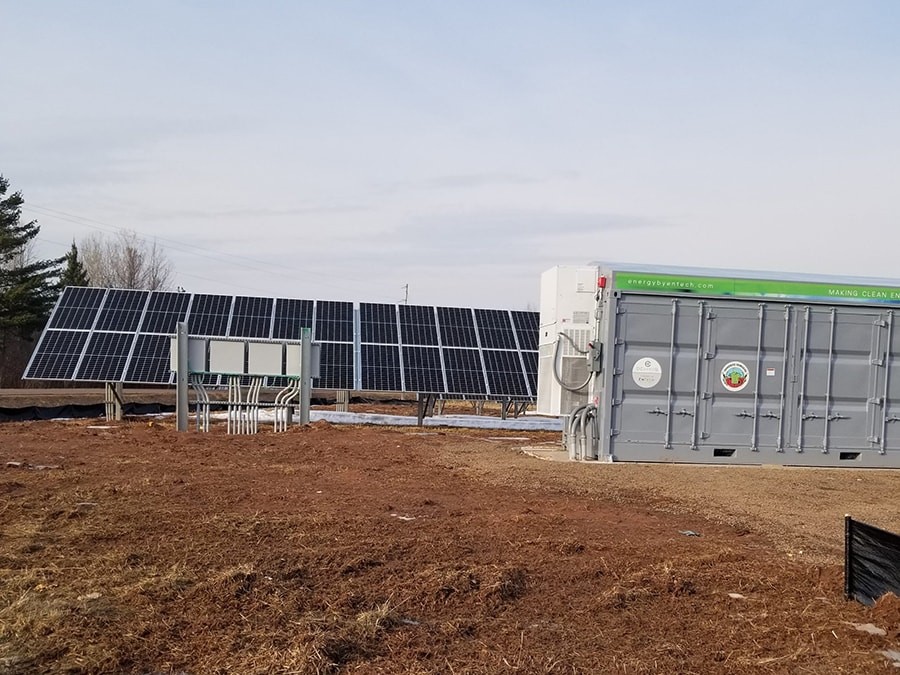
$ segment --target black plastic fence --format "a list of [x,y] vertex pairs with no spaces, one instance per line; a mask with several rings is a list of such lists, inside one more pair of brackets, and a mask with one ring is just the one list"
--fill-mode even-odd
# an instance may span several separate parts
[[882,529],[854,520],[848,514],[845,518],[845,594],[848,599],[854,599],[866,605],[872,605],[879,598],[888,593],[893,593],[900,596],[900,536]]
[[[15,421],[29,421],[68,418],[97,418],[105,416],[105,406],[102,402],[98,404],[69,404],[58,406],[29,406],[17,408],[0,407],[0,422]],[[123,406],[123,415],[150,415],[175,411],[175,406],[156,403],[128,403]]]

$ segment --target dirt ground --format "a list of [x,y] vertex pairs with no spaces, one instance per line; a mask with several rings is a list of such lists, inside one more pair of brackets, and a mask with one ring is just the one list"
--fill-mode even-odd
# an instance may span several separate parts
[[[660,465],[602,465],[544,461],[522,450],[557,442],[558,434],[328,425],[322,422],[275,435],[266,427],[256,436],[226,436],[220,423],[208,434],[176,433],[169,418],[109,424],[96,420],[0,424],[0,673],[856,673],[899,672],[883,652],[900,651],[900,600],[891,595],[871,609],[842,598],[842,529],[844,512],[888,530],[900,531],[900,472]],[[874,624],[884,635],[859,630],[855,625]]]

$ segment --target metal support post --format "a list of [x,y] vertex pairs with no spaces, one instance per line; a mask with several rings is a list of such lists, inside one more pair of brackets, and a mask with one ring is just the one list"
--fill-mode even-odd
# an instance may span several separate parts
[[301,382],[299,408],[299,422],[302,426],[308,424],[310,419],[310,407],[312,383],[312,353],[311,330],[308,328],[303,328],[301,335]]
[[350,392],[346,390],[339,390],[335,392],[335,410],[338,412],[349,412],[350,408]]
[[188,391],[189,387],[188,380],[189,376],[188,369],[188,331],[186,322],[178,322],[176,326],[176,362],[177,366],[176,379],[176,431],[188,431]]

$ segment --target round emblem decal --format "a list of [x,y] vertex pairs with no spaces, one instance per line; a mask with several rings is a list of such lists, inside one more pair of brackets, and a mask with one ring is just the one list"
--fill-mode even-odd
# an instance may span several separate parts
[[726,390],[733,392],[738,392],[744,389],[749,382],[750,374],[746,365],[740,362],[734,361],[726,364],[722,369],[720,378],[722,383]]
[[651,388],[655,386],[660,382],[662,375],[662,370],[658,360],[647,357],[638,359],[633,366],[632,377],[635,383],[642,388]]

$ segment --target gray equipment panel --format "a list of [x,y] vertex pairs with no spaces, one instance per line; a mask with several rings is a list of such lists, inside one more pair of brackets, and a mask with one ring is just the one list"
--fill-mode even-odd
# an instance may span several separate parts
[[757,463],[827,466],[895,466],[900,456],[900,379],[892,375],[900,342],[893,325],[894,313],[890,308],[675,297],[624,293],[611,299],[607,338],[613,366],[607,369],[604,400],[608,453],[616,460]]

